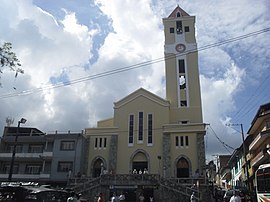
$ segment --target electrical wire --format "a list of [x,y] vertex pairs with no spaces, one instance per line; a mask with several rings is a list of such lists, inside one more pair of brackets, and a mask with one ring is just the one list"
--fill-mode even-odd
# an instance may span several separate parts
[[103,77],[108,76],[115,74],[120,73],[131,70],[146,66],[165,61],[166,60],[172,59],[176,57],[192,53],[201,51],[220,46],[237,41],[244,39],[261,34],[265,33],[270,31],[270,27],[257,31],[253,32],[243,35],[225,40],[211,44],[207,45],[187,51],[183,53],[181,53],[174,55],[170,55],[166,57],[159,58],[152,60],[139,63],[133,65],[127,66],[120,68],[87,76],[76,79],[69,81],[44,86],[33,89],[25,90],[20,92],[1,95],[0,94],[0,99],[8,98],[17,96],[26,95],[27,95],[51,89],[56,88],[72,85],[83,82]]
[[246,117],[249,113],[254,112],[251,110],[258,109],[260,105],[260,104],[264,98],[264,97],[263,97],[258,100],[257,98],[256,103],[255,101],[252,105],[248,106],[250,107],[246,109],[248,110],[243,114],[242,115],[242,116],[237,119],[240,120],[241,120],[242,117]]
[[[257,98],[261,95],[268,95],[267,93],[263,93],[269,89],[265,88],[268,86],[269,87],[266,81],[269,81],[270,73],[269,71],[269,73],[265,75],[265,77],[262,81],[261,83],[254,91],[250,96],[244,103],[244,104],[240,106],[240,109],[231,117],[234,117],[234,122],[239,122],[240,119],[244,116],[248,114],[253,109],[261,102],[256,101],[253,105],[251,105],[254,101],[255,99],[253,98]],[[266,87],[262,87],[263,85],[267,85]],[[260,99],[261,101],[264,97]],[[241,112],[243,113],[240,113]]]
[[227,151],[231,154],[233,153],[228,149],[234,150],[233,151],[236,149],[227,144],[219,138],[215,131],[214,130],[209,124],[208,126],[212,131],[214,135],[217,139]]

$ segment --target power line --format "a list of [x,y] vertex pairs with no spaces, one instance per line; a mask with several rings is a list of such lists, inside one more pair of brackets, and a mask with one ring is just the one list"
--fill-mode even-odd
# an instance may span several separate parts
[[[259,104],[260,106],[261,101],[265,98],[263,97],[259,99],[259,102],[258,100],[252,105],[248,108],[247,107],[247,111],[241,116],[243,117],[248,114],[256,107],[258,107]],[[264,91],[265,91],[269,90],[265,88]],[[237,119],[240,120],[240,118]]]
[[[241,118],[241,117],[246,115],[260,102],[255,102],[256,103],[251,106],[251,103],[255,101],[254,100],[253,98],[261,95],[268,89],[266,88],[262,88],[262,87],[266,81],[269,81],[270,71],[269,73],[265,75],[265,77],[261,83],[254,91],[250,96],[235,114],[234,116],[235,122],[238,122]],[[267,92],[266,95],[268,95]],[[241,111],[242,113],[242,114],[240,113]]]
[[212,127],[209,125],[209,127],[212,131],[214,135],[217,139],[227,151],[231,154],[232,154],[230,150],[228,149],[234,150],[236,149],[230,146],[220,139]]
[[83,82],[115,74],[120,73],[131,70],[150,65],[161,62],[166,60],[173,59],[176,57],[185,55],[189,53],[192,53],[202,51],[234,42],[254,36],[265,33],[270,31],[270,27],[261,30],[242,35],[232,38],[211,44],[207,45],[197,48],[192,49],[183,53],[175,54],[177,55],[172,55],[165,57],[159,58],[152,60],[139,63],[133,65],[127,66],[120,68],[87,76],[76,79],[69,81],[57,83],[53,85],[54,84],[45,85],[45,86],[27,90],[21,91],[21,92],[5,94],[0,96],[0,99],[8,98],[18,96],[27,95],[51,89],[56,88],[72,85]]

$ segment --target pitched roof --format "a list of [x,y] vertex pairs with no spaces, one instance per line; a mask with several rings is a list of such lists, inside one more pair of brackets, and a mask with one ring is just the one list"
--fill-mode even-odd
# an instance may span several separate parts
[[181,8],[180,8],[178,4],[177,6],[174,10],[168,17],[169,18],[176,18],[177,17],[177,13],[180,13],[181,16],[190,16],[188,13]]
[[260,106],[256,114],[251,123],[251,125],[247,133],[249,134],[253,132],[252,131],[256,124],[256,122],[259,122],[260,118],[266,116],[270,114],[270,102],[265,104],[264,104]]
[[119,108],[119,107],[124,105],[130,102],[140,96],[146,97],[154,102],[159,103],[161,105],[169,107],[170,105],[169,101],[166,100],[148,91],[143,88],[139,88],[139,89],[130,94],[122,99],[114,103],[114,108]]

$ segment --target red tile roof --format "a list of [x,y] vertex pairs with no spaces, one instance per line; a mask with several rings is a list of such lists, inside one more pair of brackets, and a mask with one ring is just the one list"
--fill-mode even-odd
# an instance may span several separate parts
[[181,16],[191,16],[181,8],[180,8],[178,4],[177,6],[174,10],[168,17],[169,18],[173,18],[177,17],[177,13],[179,13],[180,11]]

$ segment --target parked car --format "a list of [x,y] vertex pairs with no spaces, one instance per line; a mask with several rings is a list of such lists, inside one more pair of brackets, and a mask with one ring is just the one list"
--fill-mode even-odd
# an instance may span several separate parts
[[18,185],[12,186],[6,185],[8,186],[1,186],[0,189],[0,201],[10,201],[31,202],[41,202],[39,201],[46,202],[66,202],[68,197],[68,192],[61,190],[49,189],[49,188],[34,186],[22,186]]

